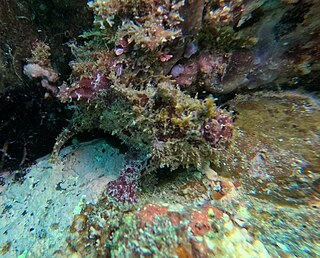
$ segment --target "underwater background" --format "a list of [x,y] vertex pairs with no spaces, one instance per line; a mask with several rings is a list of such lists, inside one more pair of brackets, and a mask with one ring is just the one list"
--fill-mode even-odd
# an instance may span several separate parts
[[209,257],[320,257],[320,56],[320,0],[143,0],[0,0],[0,257]]

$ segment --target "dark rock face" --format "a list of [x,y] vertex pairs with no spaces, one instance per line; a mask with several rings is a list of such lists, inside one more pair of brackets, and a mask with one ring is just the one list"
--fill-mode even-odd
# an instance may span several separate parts
[[36,159],[51,152],[53,144],[57,135],[65,124],[65,120],[68,115],[64,107],[58,101],[48,98],[44,99],[45,89],[36,83],[32,85],[23,74],[23,67],[31,54],[31,50],[38,41],[43,41],[52,46],[51,59],[53,66],[60,71],[61,78],[66,79],[70,73],[68,64],[71,59],[71,50],[65,43],[78,35],[92,24],[92,16],[86,5],[86,1],[67,1],[62,5],[61,1],[36,1],[32,0],[18,1],[0,1],[0,124],[0,170],[12,169],[27,165]]
[[54,99],[44,99],[45,89],[38,87],[26,87],[22,89],[18,88],[9,91],[5,94],[0,94],[0,172],[6,170],[16,169],[30,165],[36,159],[51,152],[56,137],[66,125],[66,121],[68,113],[64,106]]
[[17,3],[17,1],[9,0],[9,1],[0,1],[0,93],[10,88],[13,88],[22,85],[22,68],[24,64],[23,62],[30,54],[31,46],[31,42],[35,41],[38,37],[35,25],[32,20],[32,16],[30,11],[24,3]]

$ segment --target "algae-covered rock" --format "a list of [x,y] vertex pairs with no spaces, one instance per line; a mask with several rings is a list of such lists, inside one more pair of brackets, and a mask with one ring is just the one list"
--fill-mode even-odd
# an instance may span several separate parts
[[[199,171],[191,168],[173,172],[159,171],[151,177],[145,175],[141,178],[137,192],[138,198],[135,203],[122,203],[110,196],[106,190],[106,184],[116,177],[125,164],[127,156],[122,155],[103,141],[84,144],[63,150],[57,164],[51,165],[44,158],[29,169],[22,183],[15,183],[11,178],[6,178],[1,189],[0,199],[2,206],[0,227],[7,233],[1,238],[0,249],[4,257],[23,255],[27,257],[52,255],[58,257],[120,257],[238,257],[242,255],[246,257],[308,256],[313,257],[319,253],[319,248],[313,241],[319,238],[319,196],[317,192],[318,160],[316,151],[319,113],[317,103],[307,95],[293,92],[267,93],[239,96],[232,103],[238,114],[235,121],[236,131],[233,142],[229,149],[220,152],[220,166],[205,166]],[[285,175],[298,169],[296,162],[297,155],[310,165],[305,171],[300,163],[301,172],[292,177]],[[303,180],[309,187],[289,189],[292,184]],[[263,145],[269,151],[261,154],[259,147]],[[16,232],[11,228],[19,225],[20,231]],[[264,191],[264,179],[269,189]],[[246,120],[249,113],[254,120]],[[266,120],[272,114],[273,120]],[[270,175],[275,183],[271,185]],[[262,156],[255,159],[257,153]]]
[[219,156],[218,170],[223,174],[237,179],[253,195],[273,201],[284,202],[289,202],[293,204],[308,202],[313,194],[319,194],[320,158],[318,150],[320,146],[319,134],[320,130],[320,122],[319,102],[315,97],[294,92],[285,92],[279,93],[266,92],[249,95],[239,95],[229,103],[237,111],[235,140],[233,146]]
[[[108,196],[97,205],[89,205],[82,211],[89,229],[75,232],[68,243],[70,247],[63,255],[75,254],[84,257],[103,255],[130,257],[215,257],[238,257],[242,255],[246,257],[307,256],[314,257],[319,251],[319,246],[314,243],[314,239],[319,239],[319,195],[316,188],[319,172],[317,166],[319,159],[316,152],[318,144],[318,103],[309,96],[294,92],[272,93],[267,92],[250,95],[238,96],[231,105],[237,110],[236,129],[233,145],[227,150],[220,152],[218,165],[214,166],[214,170],[208,166],[203,167],[200,172],[192,169],[177,171],[175,175],[171,173],[164,176],[161,171],[157,175],[160,181],[154,182],[147,178],[143,179],[141,184],[142,190],[138,191],[139,201],[134,204],[123,204]],[[307,170],[295,163],[297,156],[310,164]],[[298,186],[301,181],[305,183],[299,188],[289,189],[296,181]],[[143,184],[150,184],[152,181],[154,185],[152,192],[148,187],[143,188]],[[268,149],[262,155],[259,146],[263,146]],[[290,176],[296,169],[300,169],[296,176]],[[256,151],[262,156],[256,160]],[[248,113],[253,120],[247,121]],[[267,120],[271,113],[273,120]]]
[[[256,92],[260,88],[276,89],[294,86],[305,80],[314,91],[318,86],[320,29],[318,16],[320,5],[318,0],[248,1],[209,0],[189,1],[107,0],[77,1],[53,0],[49,1],[25,0],[18,3],[11,1],[0,3],[0,33],[6,39],[0,38],[0,91],[15,78],[29,86],[32,78],[45,93],[45,99],[55,98],[67,105],[74,114],[69,123],[57,139],[51,160],[42,159],[24,172],[19,171],[19,183],[10,175],[0,176],[0,230],[0,252],[5,257],[251,257],[315,257],[319,255],[320,223],[319,213],[320,177],[319,150],[320,144],[320,108],[318,99],[303,92],[275,91]],[[117,137],[128,151],[124,154],[102,141],[73,146],[59,153],[64,144],[75,135],[97,129],[107,134],[111,143]],[[1,152],[0,170],[10,158],[11,135],[19,132],[10,124],[22,117],[20,113],[2,118],[1,132],[7,132]],[[28,141],[23,138],[20,144],[22,156],[21,166],[28,157]],[[41,116],[39,128],[51,113],[39,107]],[[77,37],[91,22],[93,18],[93,27]],[[4,105],[8,106],[15,99],[8,96]],[[25,60],[25,51],[30,51],[31,57]],[[246,91],[236,96],[225,94]],[[29,138],[43,136],[34,132]],[[32,43],[35,33],[39,34],[36,41]],[[22,65],[27,60],[22,73]]]

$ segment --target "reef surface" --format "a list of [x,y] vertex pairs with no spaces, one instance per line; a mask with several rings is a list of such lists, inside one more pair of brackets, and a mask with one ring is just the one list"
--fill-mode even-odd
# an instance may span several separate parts
[[[0,244],[3,257],[36,257],[40,256],[63,257],[208,257],[265,257],[286,256],[315,257],[320,251],[315,239],[319,239],[319,155],[316,151],[319,147],[319,124],[313,122],[319,120],[319,103],[310,96],[297,92],[283,92],[276,95],[273,91],[249,95],[240,95],[232,102],[238,113],[235,123],[236,137],[233,145],[222,153],[216,167],[203,166],[202,170],[182,169],[174,172],[158,172],[156,176],[143,178],[138,193],[139,201],[133,204],[116,201],[105,192],[105,185],[116,178],[126,163],[125,156],[102,140],[72,146],[63,151],[56,165],[48,163],[49,157],[43,158],[30,168],[23,182],[14,182],[12,175],[7,175],[0,197],[1,207],[1,229],[3,233]],[[248,124],[248,113],[262,123]]]
[[[0,230],[0,254],[5,257],[314,257],[320,254],[319,242],[320,144],[319,80],[320,76],[320,22],[317,18],[320,8],[318,0],[197,0],[150,1],[116,0],[69,1],[12,0],[0,2]],[[52,155],[36,160],[50,151]]]

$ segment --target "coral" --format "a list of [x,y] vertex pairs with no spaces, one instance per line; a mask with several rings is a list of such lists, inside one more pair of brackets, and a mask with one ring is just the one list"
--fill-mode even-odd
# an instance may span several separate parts
[[218,112],[215,116],[211,117],[211,119],[207,122],[205,122],[201,129],[201,132],[206,141],[213,147],[217,149],[218,145],[221,141],[228,142],[230,141],[232,137],[233,127],[233,123],[232,119],[228,116],[222,113]]
[[[130,43],[134,42],[134,44],[154,52],[159,46],[166,42],[181,36],[181,31],[178,26],[183,20],[179,13],[179,8],[184,5],[184,1],[176,1],[174,4],[167,1],[158,1],[154,2],[146,1],[131,1],[125,0],[117,1],[111,0],[113,1],[91,1],[87,4],[94,10],[95,16],[95,23],[99,25],[101,29],[106,29],[106,27],[119,26],[115,36],[115,41],[119,43],[125,39]],[[120,17],[120,21],[116,19]]]
[[232,54],[224,53],[223,52],[219,53],[218,52],[214,53],[206,52],[199,55],[190,59],[184,64],[178,64],[173,67],[170,73],[178,84],[185,88],[195,83],[200,83],[205,89],[219,88],[221,87],[221,83],[226,73]]
[[137,195],[138,185],[140,177],[143,172],[143,167],[141,163],[130,161],[122,170],[120,173],[119,177],[114,181],[109,182],[107,186],[107,193],[118,201],[123,202],[128,202],[132,203],[137,202]]
[[208,13],[209,18],[210,22],[216,25],[228,25],[234,23],[242,13],[245,9],[244,9],[246,1],[240,0],[221,0],[217,1],[211,1],[214,2],[210,5],[214,5],[214,8],[210,9]]
[[152,225],[155,223],[155,218],[158,216],[162,215],[167,214],[168,210],[168,208],[167,207],[155,204],[147,204],[147,205],[143,207],[140,211],[137,212],[137,216],[139,217],[140,221],[140,225],[141,227],[145,227],[147,224]]
[[24,71],[23,69],[24,74],[30,78],[40,78],[41,80],[41,85],[54,95],[58,94],[58,88],[56,84],[58,77],[57,73],[56,73],[52,70],[48,68],[43,67],[38,64],[28,64],[24,66]]
[[[50,68],[52,67],[50,57],[51,59],[51,49],[48,43],[37,41],[33,43],[33,46],[31,51],[32,57],[27,59],[27,62],[30,63],[37,64],[40,66]],[[37,76],[32,76],[35,77]]]
[[70,87],[69,87],[65,84],[64,84],[59,87],[59,93],[58,91],[57,96],[62,102],[66,102],[72,100],[87,100],[93,98],[97,92],[102,89],[107,87],[108,86],[108,82],[104,75],[99,73],[98,73],[92,78],[93,77],[87,78],[85,77],[80,80],[78,84],[75,84]]

